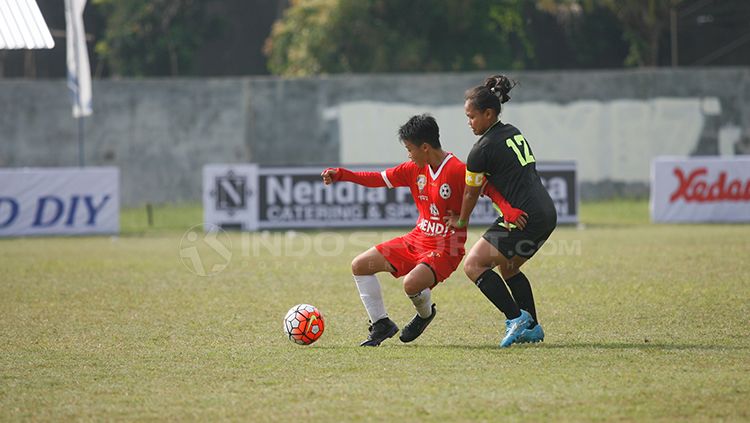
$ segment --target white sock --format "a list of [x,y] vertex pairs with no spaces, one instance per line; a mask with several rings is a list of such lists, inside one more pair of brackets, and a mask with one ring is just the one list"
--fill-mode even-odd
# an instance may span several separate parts
[[432,313],[431,289],[427,288],[422,291],[412,296],[409,296],[415,307],[419,316],[423,318],[428,318]]
[[375,275],[353,275],[362,301],[372,323],[388,316],[385,307],[379,282]]

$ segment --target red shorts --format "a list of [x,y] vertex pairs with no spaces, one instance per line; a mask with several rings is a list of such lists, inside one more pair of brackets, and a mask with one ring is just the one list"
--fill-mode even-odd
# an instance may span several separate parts
[[444,246],[436,247],[423,237],[411,233],[374,246],[396,270],[391,274],[397,278],[406,275],[419,264],[423,263],[430,267],[434,274],[437,283],[447,279],[458,267],[465,253],[462,243],[459,247],[448,248]]

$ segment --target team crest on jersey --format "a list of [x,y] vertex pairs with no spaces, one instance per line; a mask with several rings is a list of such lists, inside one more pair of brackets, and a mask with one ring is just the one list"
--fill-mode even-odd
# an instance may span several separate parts
[[450,184],[445,183],[440,186],[439,193],[441,197],[442,198],[447,200],[451,195],[451,189],[449,185]]
[[417,176],[417,186],[420,192],[423,191],[424,187],[426,186],[427,180],[425,175],[421,174]]

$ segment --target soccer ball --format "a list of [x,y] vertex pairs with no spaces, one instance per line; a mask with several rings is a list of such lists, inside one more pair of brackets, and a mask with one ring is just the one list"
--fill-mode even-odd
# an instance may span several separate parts
[[317,308],[308,304],[298,304],[291,308],[286,315],[284,319],[284,331],[290,340],[301,345],[310,345],[320,338],[324,330],[325,324],[323,316]]

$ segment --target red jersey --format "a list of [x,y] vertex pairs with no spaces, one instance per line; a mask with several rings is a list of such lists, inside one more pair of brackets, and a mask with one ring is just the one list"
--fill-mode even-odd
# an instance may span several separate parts
[[420,168],[412,162],[405,162],[395,167],[384,170],[381,174],[386,184],[390,188],[405,186],[409,188],[414,199],[419,213],[419,217],[412,234],[424,237],[427,244],[443,244],[459,242],[462,250],[466,239],[466,228],[449,230],[442,219],[447,216],[449,211],[456,215],[460,214],[465,184],[465,164],[449,152],[437,170],[433,171],[429,164]]

